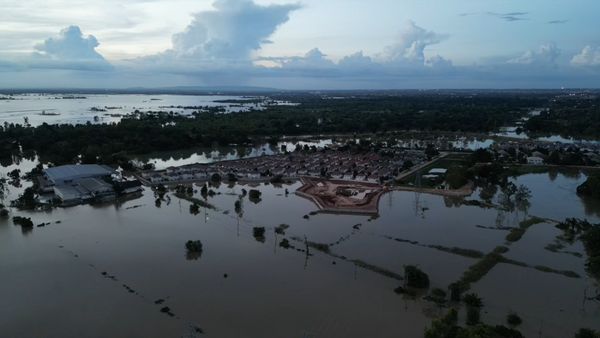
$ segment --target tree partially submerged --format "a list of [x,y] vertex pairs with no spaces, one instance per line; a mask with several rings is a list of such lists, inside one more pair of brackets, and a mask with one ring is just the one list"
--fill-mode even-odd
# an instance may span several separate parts
[[200,240],[190,240],[186,242],[185,246],[188,252],[195,253],[201,253],[203,250],[203,246]]
[[577,188],[577,194],[588,197],[596,198],[600,198],[600,175],[596,174],[588,177],[586,181]]
[[412,265],[408,265],[404,267],[404,276],[406,284],[409,287],[420,289],[424,289],[429,287],[430,283],[428,275],[417,267]]

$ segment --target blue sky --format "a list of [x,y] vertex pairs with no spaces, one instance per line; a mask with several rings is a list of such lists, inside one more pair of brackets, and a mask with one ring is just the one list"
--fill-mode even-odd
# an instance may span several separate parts
[[600,76],[600,3],[596,0],[324,0],[108,0],[93,2],[81,0],[3,0],[0,23],[0,87],[104,87],[119,88],[135,86],[261,86],[294,89],[466,88],[533,88],[598,87]]

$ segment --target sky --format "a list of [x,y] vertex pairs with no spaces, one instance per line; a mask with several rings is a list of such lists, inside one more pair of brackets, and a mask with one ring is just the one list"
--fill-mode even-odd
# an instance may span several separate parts
[[326,0],[67,0],[0,0],[0,88],[106,88],[196,86],[255,86],[284,89],[416,89],[470,88],[597,88],[600,84],[600,2],[596,0]]

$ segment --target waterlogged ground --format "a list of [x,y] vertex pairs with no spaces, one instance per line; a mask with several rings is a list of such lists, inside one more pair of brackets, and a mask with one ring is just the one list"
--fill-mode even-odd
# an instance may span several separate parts
[[[188,109],[184,107],[222,107],[227,112],[247,111],[249,109],[261,109],[263,105],[252,102],[246,104],[219,102],[233,100],[244,100],[244,97],[236,96],[212,95],[151,95],[129,94],[91,94],[87,95],[73,94],[24,94],[20,95],[14,95],[12,100],[0,100],[0,116],[3,122],[23,124],[26,117],[31,125],[36,126],[43,123],[54,124],[83,124],[88,122],[95,123],[107,123],[120,121],[122,115],[133,113],[135,110],[144,111],[172,111],[184,115],[188,115],[199,109]],[[92,108],[107,110],[105,111],[93,111]]]
[[[380,200],[380,217],[316,214],[314,204],[293,194],[299,183],[277,186],[261,184],[257,186],[223,184],[212,188],[217,194],[207,199],[216,209],[201,208],[197,215],[190,214],[190,203],[169,192],[157,208],[154,192],[147,188],[142,197],[116,204],[76,207],[36,213],[11,211],[32,218],[35,224],[52,223],[25,233],[9,220],[0,220],[0,269],[2,273],[0,319],[3,337],[133,337],[184,337],[205,335],[212,337],[420,337],[432,318],[446,311],[431,303],[394,294],[394,289],[403,283],[393,277],[403,274],[403,265],[415,264],[430,275],[432,286],[444,288],[461,277],[463,272],[480,259],[448,252],[449,247],[475,250],[485,254],[502,244],[510,249],[504,256],[528,266],[500,263],[471,288],[484,299],[483,321],[501,324],[509,311],[516,311],[524,320],[522,331],[526,337],[570,337],[580,327],[600,328],[600,302],[584,301],[584,293],[595,291],[595,282],[587,277],[584,268],[585,255],[579,242],[562,249],[572,253],[552,252],[545,249],[559,233],[552,223],[534,224],[518,242],[506,243],[507,231],[492,228],[517,225],[527,214],[554,219],[578,217],[599,223],[598,209],[575,196],[574,189],[586,177],[557,173],[520,176],[515,182],[529,186],[533,194],[529,211],[498,216],[498,210],[469,206],[445,197],[394,191]],[[263,193],[258,204],[243,197],[241,216],[233,208],[244,189],[256,188]],[[201,239],[204,250],[199,257],[186,255],[185,241]],[[538,265],[576,272],[580,279],[534,269]],[[307,256],[304,240],[329,246],[329,253],[310,248]],[[252,227],[265,226],[265,239],[253,237]],[[273,229],[283,223],[289,225],[284,234],[277,234]],[[286,238],[293,247],[285,249],[278,244]],[[21,189],[11,188],[10,195],[18,194]],[[202,199],[197,186],[194,197]],[[22,167],[32,166],[34,162],[23,162]]]

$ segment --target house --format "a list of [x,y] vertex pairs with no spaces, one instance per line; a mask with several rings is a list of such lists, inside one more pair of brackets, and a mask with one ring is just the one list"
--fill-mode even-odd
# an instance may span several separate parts
[[543,159],[545,156],[544,154],[538,151],[533,151],[531,156],[534,157],[538,157]]
[[534,156],[530,156],[532,157],[527,157],[527,164],[532,165],[543,165],[544,161],[542,158]]

